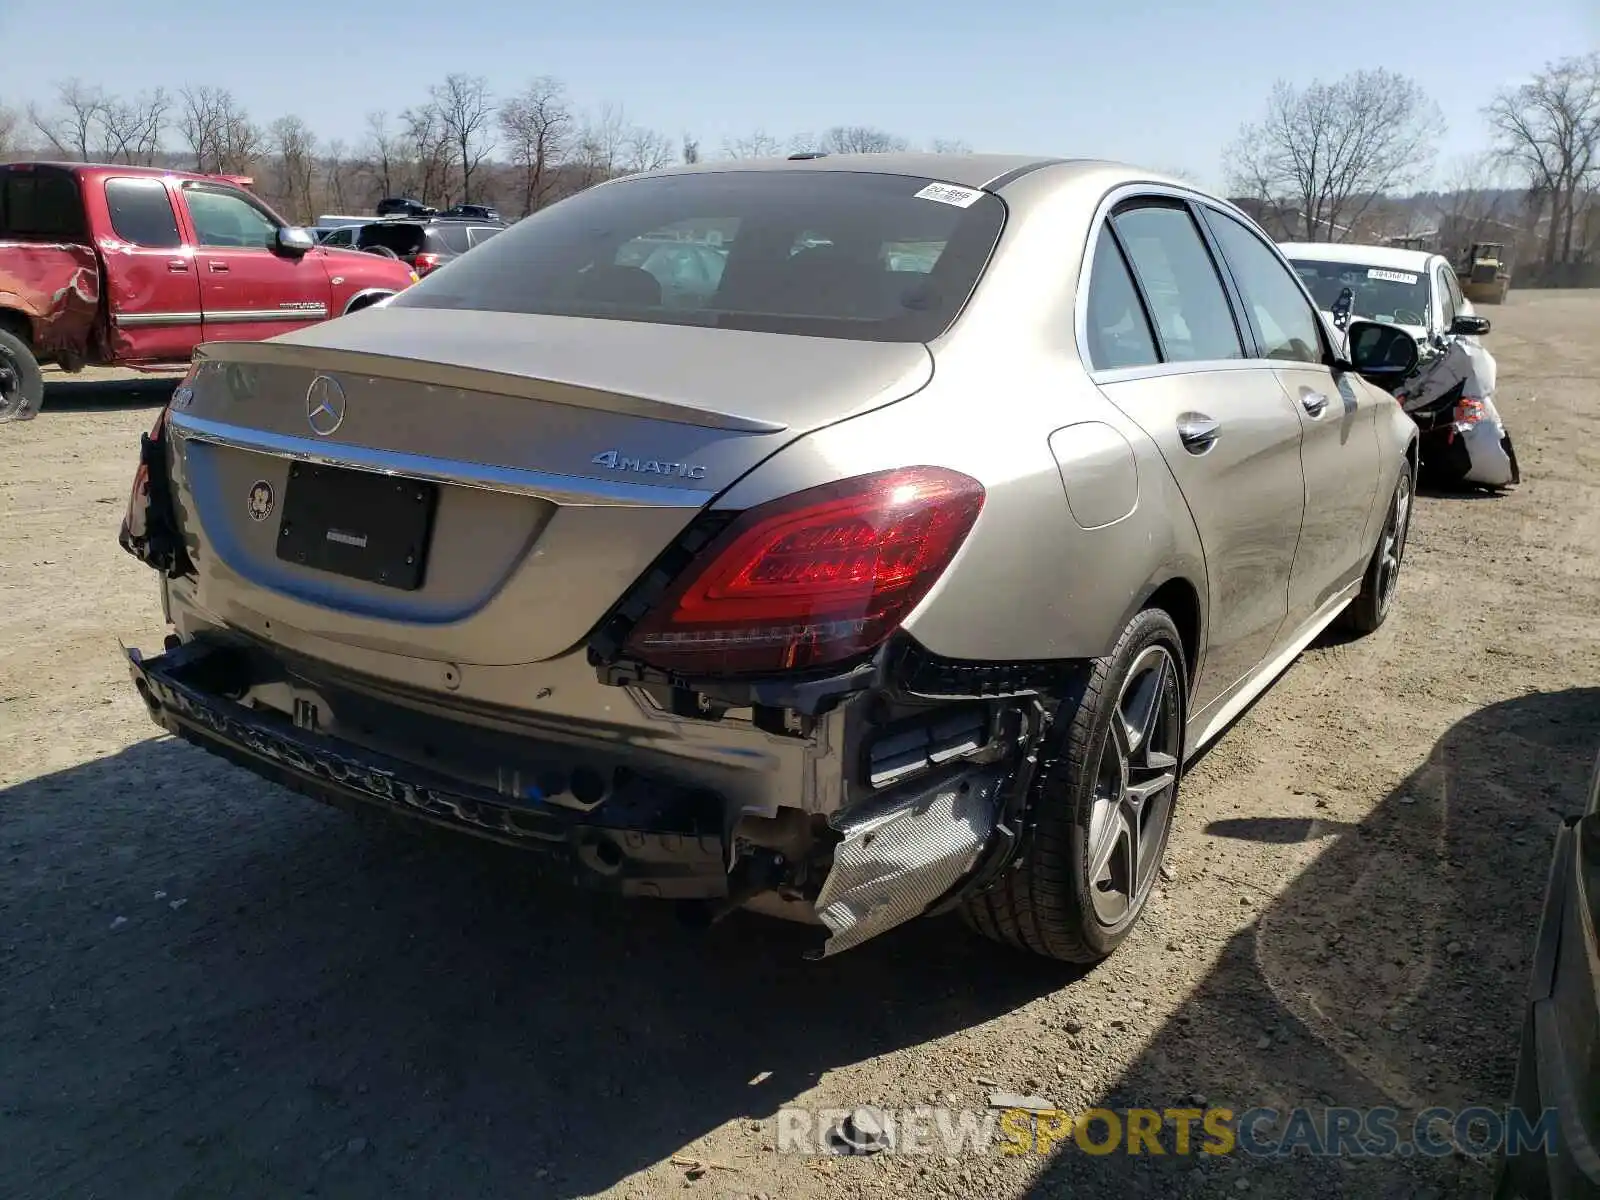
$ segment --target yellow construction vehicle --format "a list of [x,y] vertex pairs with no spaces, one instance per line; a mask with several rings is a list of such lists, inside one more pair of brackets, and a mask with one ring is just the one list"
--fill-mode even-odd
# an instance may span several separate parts
[[1503,243],[1476,243],[1472,247],[1464,262],[1456,269],[1464,296],[1474,304],[1503,304],[1510,285],[1511,274]]

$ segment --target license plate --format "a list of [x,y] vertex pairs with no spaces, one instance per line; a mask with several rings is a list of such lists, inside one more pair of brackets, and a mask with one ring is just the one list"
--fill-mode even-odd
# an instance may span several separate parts
[[414,591],[423,585],[428,545],[438,496],[438,485],[350,469],[296,463],[291,465],[277,538],[277,558],[300,565],[401,590]]

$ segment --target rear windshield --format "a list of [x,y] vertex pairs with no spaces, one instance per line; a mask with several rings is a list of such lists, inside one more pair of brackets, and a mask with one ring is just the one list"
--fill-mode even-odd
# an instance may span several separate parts
[[430,242],[436,242],[446,250],[458,254],[465,253],[469,247],[467,226],[441,224],[429,228],[428,235]]
[[870,173],[778,170],[653,176],[615,182],[580,193],[519,222],[496,237],[492,247],[398,294],[394,306],[581,316],[866,340],[928,342],[949,327],[975,285],[1001,232],[1005,206],[990,194],[922,178]]
[[22,240],[67,241],[87,241],[86,224],[78,182],[72,174],[59,168],[41,167],[22,167],[0,170],[0,237]]

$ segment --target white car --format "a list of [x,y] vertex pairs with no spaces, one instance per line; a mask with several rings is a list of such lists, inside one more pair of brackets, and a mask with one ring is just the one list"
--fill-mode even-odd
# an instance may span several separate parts
[[1441,254],[1358,244],[1318,243],[1279,243],[1281,249],[1332,326],[1342,327],[1334,315],[1342,292],[1350,291],[1349,311],[1339,316],[1365,318],[1403,327],[1418,341],[1419,368],[1395,392],[1422,432],[1422,475],[1429,483],[1502,488],[1521,482],[1511,438],[1495,405],[1497,363],[1480,339],[1490,327],[1464,296],[1451,263]]
[[1280,243],[1279,249],[1288,257],[1320,308],[1329,316],[1342,289],[1349,286],[1353,293],[1353,315],[1407,327],[1425,351],[1436,347],[1451,334],[1457,316],[1477,316],[1472,304],[1464,297],[1451,263],[1441,254],[1368,245],[1328,243]]

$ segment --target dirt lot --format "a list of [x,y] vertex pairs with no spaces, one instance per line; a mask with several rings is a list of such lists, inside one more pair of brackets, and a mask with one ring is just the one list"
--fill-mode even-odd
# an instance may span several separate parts
[[[693,934],[662,910],[574,894],[531,877],[525,860],[471,844],[437,843],[359,822],[283,792],[172,740],[155,736],[121,665],[117,643],[160,646],[155,579],[114,544],[135,443],[163,397],[163,384],[53,382],[41,417],[0,432],[0,1196],[694,1197],[1243,1195],[1294,1198],[1483,1196],[1492,1170],[1474,1158],[1353,1160],[1108,1156],[816,1159],[774,1153],[776,1108],[936,1102],[982,1108],[995,1085],[1072,1106],[1502,1105],[1510,1088],[1518,1007],[1557,814],[1575,806],[1600,736],[1600,351],[1600,293],[1519,293],[1493,316],[1502,395],[1528,482],[1505,498],[1429,497],[1420,503],[1397,613],[1371,640],[1314,647],[1191,773],[1171,853],[1173,878],[1123,952],[1083,978],[988,946],[949,921],[926,921],[820,966],[799,961],[800,933],[750,917]],[[722,1164],[692,1179],[674,1154]]]

